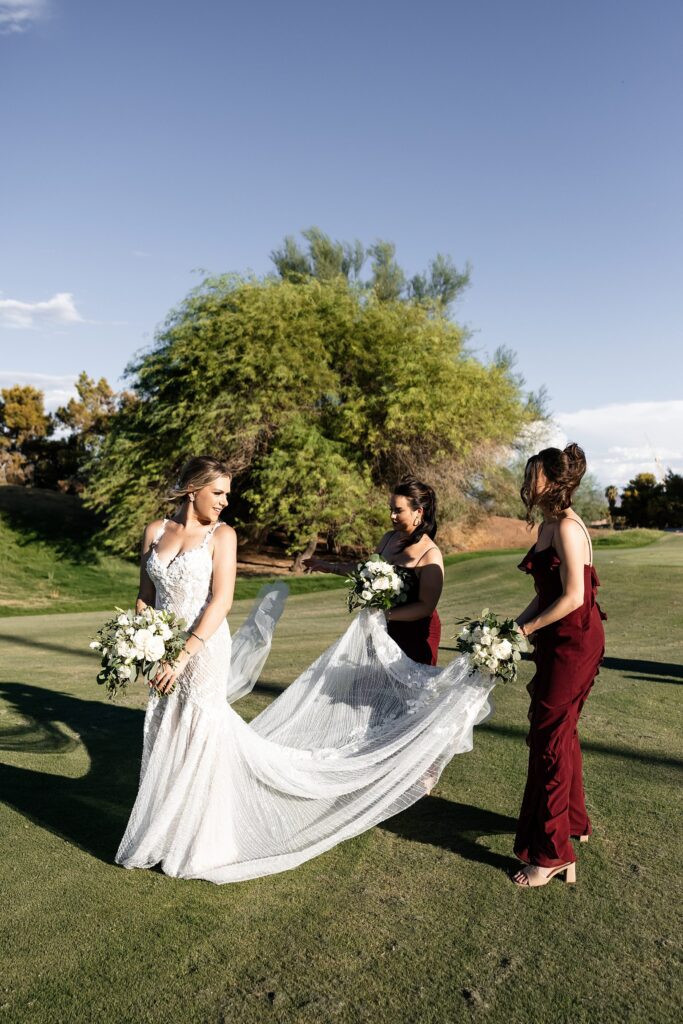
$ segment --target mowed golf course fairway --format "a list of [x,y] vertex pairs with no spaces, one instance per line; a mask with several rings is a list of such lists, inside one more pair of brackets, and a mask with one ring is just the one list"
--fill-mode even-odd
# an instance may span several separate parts
[[[98,661],[86,645],[105,616],[102,611],[0,618],[0,879],[2,883],[0,1021],[184,1024],[199,1022],[306,1024],[378,1022],[433,1024],[480,1020],[497,1024],[673,1024],[681,1014],[681,702],[683,630],[683,536],[670,535],[646,547],[597,551],[601,603],[607,612],[607,656],[581,721],[587,796],[596,834],[579,852],[577,886],[555,880],[543,889],[522,892],[509,882],[512,837],[526,770],[527,663],[517,684],[495,690],[496,715],[475,731],[474,750],[452,760],[432,795],[402,814],[291,872],[224,887],[168,879],[157,871],[124,871],[112,863],[136,791],[144,701],[142,688],[112,705],[94,682]],[[347,626],[343,592],[331,591],[291,597],[260,684],[235,709],[249,720]],[[533,595],[531,581],[514,568],[520,557],[508,552],[450,564],[440,610],[444,626],[441,660],[452,658],[453,620],[487,607],[515,615]],[[234,630],[250,606],[239,601],[230,616]]]

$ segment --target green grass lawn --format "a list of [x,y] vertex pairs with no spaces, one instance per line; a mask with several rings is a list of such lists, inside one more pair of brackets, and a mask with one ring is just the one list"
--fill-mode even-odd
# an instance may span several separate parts
[[[516,686],[496,689],[496,716],[475,732],[475,750],[452,760],[434,793],[402,814],[289,873],[224,887],[172,880],[155,871],[124,871],[111,863],[136,791],[144,700],[141,690],[118,704],[109,703],[94,682],[97,663],[86,643],[104,616],[100,612],[24,616],[0,620],[0,793],[0,882],[2,889],[0,1011],[11,1022],[113,1022],[318,1024],[376,1022],[435,1024],[479,1020],[500,1024],[672,1024],[679,1019],[682,872],[680,867],[681,639],[683,628],[683,537],[669,536],[645,547],[600,550],[601,602],[609,613],[607,658],[587,706],[582,726],[587,795],[596,835],[579,853],[577,886],[555,881],[543,889],[521,892],[508,881],[512,835],[525,775],[526,664]],[[235,708],[249,720],[344,629],[347,619],[341,592],[294,595],[283,617],[260,685]],[[449,622],[489,605],[501,613],[516,613],[530,597],[530,581],[515,569],[516,556],[505,553],[457,561],[449,566],[443,602],[443,662],[452,656]],[[230,617],[234,629],[249,609],[242,601]]]

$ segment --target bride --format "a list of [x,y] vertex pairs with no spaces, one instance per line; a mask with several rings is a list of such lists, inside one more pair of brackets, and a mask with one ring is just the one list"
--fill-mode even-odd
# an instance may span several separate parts
[[388,635],[383,613],[365,609],[352,621],[347,631],[248,725],[229,705],[252,688],[266,659],[287,587],[269,587],[232,641],[226,618],[232,603],[236,571],[236,532],[219,519],[230,494],[230,474],[223,463],[205,456],[190,459],[170,497],[181,504],[175,517],[149,524],[143,538],[138,611],[149,605],[173,611],[188,623],[190,633],[177,663],[163,665],[152,688],[145,717],[139,791],[115,861],[127,868],[160,866],[167,875],[226,883],[288,870],[408,807],[425,794],[424,776],[429,772],[430,786],[454,754],[472,749],[472,727],[488,715],[492,679],[470,674],[467,659],[457,658],[444,669],[412,662]]

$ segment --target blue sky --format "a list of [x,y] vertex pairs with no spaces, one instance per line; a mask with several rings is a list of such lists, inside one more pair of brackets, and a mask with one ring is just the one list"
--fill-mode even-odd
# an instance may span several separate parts
[[318,2],[138,1],[0,0],[0,87],[3,97],[4,156],[0,164],[0,387],[19,380],[42,385],[52,406],[67,392],[80,369],[117,381],[132,353],[149,343],[167,311],[200,279],[195,271],[269,270],[268,253],[285,235],[316,224],[338,239],[391,239],[407,271],[421,270],[438,250],[473,266],[472,285],[455,312],[483,357],[501,344],[513,348],[530,388],[546,385],[561,435],[584,441],[594,470],[606,484],[660,461],[683,472],[683,411],[681,314],[683,138],[681,132],[683,5],[677,0],[580,0],[570,5],[544,2],[355,0],[340,6]]

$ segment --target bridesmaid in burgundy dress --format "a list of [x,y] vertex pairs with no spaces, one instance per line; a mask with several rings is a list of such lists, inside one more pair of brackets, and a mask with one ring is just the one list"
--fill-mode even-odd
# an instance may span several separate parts
[[[444,572],[442,555],[434,540],[437,530],[435,493],[430,486],[413,478],[406,478],[394,487],[390,502],[390,512],[393,529],[385,534],[376,549],[389,563],[409,569],[411,578],[407,602],[386,612],[389,634],[403,651],[414,661],[436,666],[441,629],[441,624],[436,608],[443,586]],[[346,575],[356,566],[328,562],[314,557],[306,560],[307,567],[312,570]]]
[[586,470],[585,454],[577,444],[569,444],[563,451],[549,447],[528,460],[521,494],[531,523],[535,507],[544,514],[536,542],[518,567],[534,578],[536,596],[516,620],[527,637],[534,637],[536,673],[529,687],[531,693],[528,774],[514,845],[515,855],[527,865],[513,876],[513,881],[524,888],[545,885],[556,874],[564,873],[566,882],[576,881],[575,854],[569,837],[587,840],[592,830],[585,804],[577,723],[604,654],[603,615],[595,599],[599,581],[592,563],[592,547],[587,528],[571,507],[571,498]]

